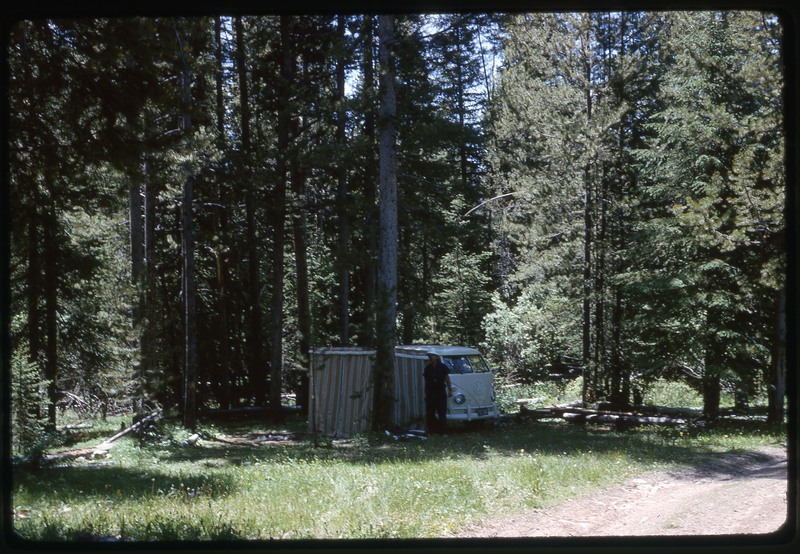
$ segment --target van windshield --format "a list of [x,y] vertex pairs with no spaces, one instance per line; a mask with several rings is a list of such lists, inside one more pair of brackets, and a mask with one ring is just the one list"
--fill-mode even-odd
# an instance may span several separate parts
[[465,355],[463,356],[447,356],[443,357],[442,361],[448,367],[450,374],[485,373],[491,371],[481,355]]

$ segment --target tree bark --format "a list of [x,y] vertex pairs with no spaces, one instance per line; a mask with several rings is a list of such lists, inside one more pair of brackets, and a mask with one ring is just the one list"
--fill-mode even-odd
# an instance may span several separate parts
[[[222,409],[227,409],[230,405],[231,379],[230,366],[230,351],[227,288],[228,279],[227,268],[227,242],[228,230],[226,208],[227,196],[225,192],[225,177],[222,167],[217,167],[218,182],[217,197],[219,207],[215,212],[215,222],[216,230],[220,239],[216,252],[218,292],[217,301],[217,309],[219,318],[218,329],[220,340],[220,349],[219,364],[214,374],[214,381],[217,388],[215,395]],[[216,69],[216,106],[217,140],[218,147],[223,151],[227,141],[224,127],[223,64],[221,37],[221,20],[218,15],[215,19]]]
[[299,202],[294,207],[292,218],[297,279],[297,311],[299,336],[298,341],[300,351],[298,356],[300,364],[304,370],[300,374],[300,387],[296,394],[296,402],[301,406],[303,414],[308,414],[309,400],[309,376],[305,369],[309,369],[309,357],[311,333],[311,319],[309,289],[309,274],[307,256],[307,220],[304,203],[298,201],[304,197],[305,190],[305,178],[300,168],[295,168],[291,181],[294,198]]
[[[137,287],[141,286],[141,280],[143,275],[144,259],[144,238],[142,208],[143,204],[139,179],[138,175],[133,177],[132,181],[129,188],[129,220],[130,242],[131,266],[131,283]],[[138,326],[140,322],[140,306],[135,306],[133,311],[134,321],[134,326]]]
[[592,218],[588,168],[586,168],[584,178],[585,183],[584,198],[584,237],[583,270],[582,348],[583,368],[583,385],[582,398],[585,405],[589,399],[589,383],[592,377],[594,368],[592,363],[591,346],[591,328],[592,260],[591,256],[592,234]]
[[45,322],[46,336],[45,361],[45,378],[48,382],[47,387],[48,404],[47,406],[48,420],[47,426],[48,430],[55,430],[56,423],[58,345],[57,305],[59,277],[57,265],[58,254],[55,250],[55,238],[53,233],[57,223],[54,209],[50,207],[43,222],[44,226],[44,247],[43,251],[44,261]]
[[613,287],[614,303],[612,313],[612,323],[611,352],[610,363],[612,372],[610,398],[612,403],[618,408],[628,404],[628,397],[627,392],[623,386],[623,376],[621,350],[622,352],[622,293],[619,287]]
[[373,430],[379,430],[388,426],[391,412],[391,377],[394,367],[394,348],[396,339],[397,259],[398,227],[397,210],[396,143],[396,131],[394,124],[396,113],[395,76],[392,50],[395,42],[394,16],[382,15],[378,16],[380,45],[380,78],[381,98],[379,115],[380,133],[379,151],[380,161],[379,197],[380,203],[378,286],[376,325],[377,351],[374,372],[374,399]]
[[[44,370],[42,358],[42,337],[40,299],[42,287],[43,272],[41,260],[42,253],[40,228],[43,218],[40,214],[41,199],[39,193],[39,186],[30,175],[28,183],[33,201],[26,214],[28,226],[28,242],[27,249],[28,265],[26,275],[27,327],[28,335],[29,361],[37,365],[40,377],[44,377]],[[32,74],[32,65],[27,44],[26,25],[22,30],[22,40],[25,47],[25,67],[24,71],[25,87],[27,95],[31,100],[28,104],[27,118],[32,121],[36,116],[37,105]],[[29,407],[37,419],[41,417],[42,403]]]
[[[375,261],[377,246],[377,236],[375,222],[376,183],[378,178],[374,156],[375,134],[375,114],[369,101],[365,110],[364,121],[364,133],[368,147],[365,165],[365,197],[367,204],[367,219],[366,224],[367,234],[365,309],[365,316],[366,327],[370,331],[363,340],[363,346],[370,348],[375,348],[375,332],[376,326],[375,317],[377,288],[377,265]],[[362,65],[365,85],[365,94],[369,95],[374,84],[373,55],[373,43],[374,39],[373,24],[373,15],[364,15],[363,39],[364,49]]]
[[[247,377],[250,387],[248,388],[251,399],[257,404],[263,402],[266,392],[266,380],[262,352],[260,295],[259,262],[259,250],[256,239],[256,212],[253,188],[252,175],[248,175],[244,185],[245,193],[246,244],[248,259],[248,274],[247,287],[248,309],[246,340],[249,352]],[[246,60],[244,50],[244,35],[241,15],[235,18],[235,29],[237,46],[236,55],[240,94],[241,116],[242,148],[247,164],[251,162],[250,116]]]
[[773,346],[772,361],[768,370],[769,374],[766,379],[768,386],[768,423],[781,423],[784,419],[784,400],[786,392],[786,343],[787,339],[786,314],[786,307],[787,293],[784,285],[780,293],[777,307],[775,336]]
[[349,245],[348,196],[346,163],[344,146],[346,139],[346,111],[344,106],[345,94],[345,16],[338,15],[337,36],[339,42],[340,52],[337,58],[336,67],[337,92],[336,97],[339,104],[337,110],[336,140],[340,147],[339,156],[337,199],[337,209],[339,221],[339,250],[340,254],[338,258],[339,268],[340,302],[340,340],[341,346],[350,346],[350,320],[349,315],[350,293],[350,270],[348,257]]
[[463,67],[462,52],[463,48],[462,39],[462,26],[460,22],[456,22],[453,29],[456,34],[456,47],[457,51],[455,63],[456,67],[457,111],[458,111],[459,127],[462,131],[458,143],[461,184],[467,190],[468,171],[466,141],[466,137],[463,133],[465,128],[465,100],[464,96],[465,88],[463,74]]
[[287,176],[290,135],[290,88],[294,73],[294,60],[291,45],[291,37],[290,16],[280,15],[281,52],[281,85],[278,122],[277,178],[273,201],[273,215],[271,219],[274,225],[272,262],[273,266],[272,289],[269,400],[271,417],[274,421],[281,420],[281,399],[283,352],[282,345],[283,323],[283,267],[284,255]]
[[196,312],[194,258],[193,212],[192,206],[193,198],[193,179],[190,175],[186,180],[184,188],[183,209],[183,238],[184,272],[184,310],[185,348],[184,401],[183,423],[185,427],[194,430],[197,422],[197,337]]
[[[296,397],[296,404],[300,406],[302,414],[308,415],[310,395],[309,383],[311,335],[310,282],[309,284],[307,220],[306,167],[296,158],[291,165],[291,186],[293,202],[291,212],[295,257],[296,273],[296,293],[298,332],[298,364],[302,369],[299,374],[299,388],[295,391]],[[292,131],[292,136],[299,137],[304,130],[306,124],[305,117],[296,118]]]
[[[193,181],[191,164],[187,164],[185,168],[189,174],[185,179],[182,211],[183,217],[182,248],[184,259],[183,269],[184,277],[184,332],[185,354],[184,363],[185,367],[184,376],[184,402],[183,423],[185,427],[195,430],[197,421],[197,333],[196,310],[196,290],[194,256],[193,201]],[[188,98],[190,94],[190,75],[184,71],[182,85],[183,89]],[[183,117],[183,131],[188,132],[192,121],[188,115]]]
[[716,369],[709,370],[707,366],[702,382],[703,404],[703,411],[706,418],[710,420],[716,420],[719,414],[721,395],[721,381],[719,373]]
[[[139,338],[140,348],[142,339],[142,323],[144,303],[144,293],[143,284],[145,256],[144,245],[144,227],[142,189],[139,175],[133,175],[129,190],[129,219],[130,241],[131,271],[131,282],[134,287],[136,296],[131,311],[131,323],[134,333]],[[134,411],[137,412],[142,401],[142,393],[141,389],[143,362],[141,358],[136,364],[134,371],[135,390],[134,395]]]
[[[41,254],[39,250],[40,235],[39,231],[40,219],[37,206],[32,206],[28,215],[28,247],[27,251],[28,261],[26,276],[26,290],[28,318],[27,325],[29,349],[28,355],[30,363],[35,363],[39,371],[39,375],[43,377],[42,356],[41,325],[41,312],[39,302],[41,288],[42,272],[40,261]],[[41,414],[42,406],[40,402],[38,405],[29,408],[38,419]],[[36,186],[32,185],[35,199]]]
[[144,326],[140,334],[141,370],[139,374],[139,397],[137,410],[141,412],[146,409],[144,405],[147,397],[147,380],[153,366],[155,354],[155,339],[153,331],[153,327],[155,316],[155,293],[156,285],[155,262],[155,221],[156,187],[149,175],[149,167],[146,160],[143,165],[144,203],[143,209],[144,217],[143,231],[144,237],[143,314]]

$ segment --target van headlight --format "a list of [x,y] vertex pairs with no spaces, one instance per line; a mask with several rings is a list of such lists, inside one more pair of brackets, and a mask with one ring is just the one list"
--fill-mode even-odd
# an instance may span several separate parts
[[466,399],[463,393],[458,393],[453,396],[453,400],[455,404],[460,405],[464,403]]
[[495,391],[494,388],[492,388],[491,393],[491,400],[494,402],[496,399]]

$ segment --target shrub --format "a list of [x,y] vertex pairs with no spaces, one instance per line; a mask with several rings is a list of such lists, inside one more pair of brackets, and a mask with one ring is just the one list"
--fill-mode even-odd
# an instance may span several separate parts
[[697,407],[703,405],[703,401],[702,396],[688,385],[682,382],[676,381],[669,381],[665,379],[657,379],[651,384],[645,392],[643,400],[645,404],[652,405],[674,407]]
[[540,406],[551,406],[582,399],[582,377],[571,380],[549,381],[541,381],[529,384],[507,385],[496,383],[497,398],[496,402],[502,413],[514,413],[520,410],[515,400],[536,398],[540,399],[535,405]]
[[38,367],[36,363],[28,360],[28,354],[26,349],[20,348],[13,354],[11,362],[11,427],[12,449],[19,456],[29,459],[38,458],[48,442],[48,435],[46,431],[46,420],[40,416],[40,402],[48,383],[40,378]]
[[537,291],[531,288],[508,305],[497,293],[492,297],[493,311],[484,318],[485,341],[481,345],[489,360],[500,375],[516,380],[529,381],[537,379],[541,374],[546,373],[546,367],[566,355],[570,354],[571,334],[574,330],[571,326],[570,318],[554,318],[553,313],[564,313],[565,299],[551,291]]

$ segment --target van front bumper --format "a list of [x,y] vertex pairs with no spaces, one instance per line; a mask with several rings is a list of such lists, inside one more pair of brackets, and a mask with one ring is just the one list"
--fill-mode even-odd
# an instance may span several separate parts
[[447,415],[447,421],[469,421],[495,418],[500,414],[496,405],[487,405],[489,406],[467,407],[458,407],[449,409]]

